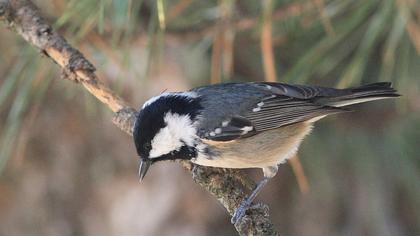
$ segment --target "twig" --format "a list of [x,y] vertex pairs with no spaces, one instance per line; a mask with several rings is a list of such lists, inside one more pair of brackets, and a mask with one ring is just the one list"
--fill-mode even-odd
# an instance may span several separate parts
[[320,16],[321,22],[327,34],[334,37],[336,34],[332,25],[331,20],[327,13],[325,8],[325,4],[324,0],[316,0],[318,1],[313,0],[319,12]]
[[231,25],[231,21],[233,9],[233,0],[221,0],[219,4],[219,9],[221,16],[217,23],[216,30],[213,36],[213,43],[211,63],[211,73],[210,82],[213,84],[222,82],[222,78],[225,79],[230,79],[232,71],[233,61],[233,51],[234,31]]
[[176,17],[181,13],[191,4],[192,0],[179,0],[168,12],[167,19],[170,20],[174,19]]
[[[28,0],[0,0],[0,20],[4,21],[21,36],[28,42],[40,50],[41,52],[49,57],[61,67],[66,77],[76,82],[80,82],[88,91],[111,109],[115,114],[113,121],[119,128],[131,135],[136,114],[135,110],[127,105],[123,100],[116,95],[103,83],[98,78],[95,73],[95,68],[80,52],[69,45],[64,38],[59,35],[41,16],[39,11],[33,3]],[[183,166],[192,172],[194,181],[196,182],[216,197],[219,201],[227,210],[232,215],[241,202],[245,197],[244,188],[237,171],[203,167],[196,166],[195,169],[191,163],[183,162]],[[240,235],[278,235],[269,219],[267,206],[260,204],[252,206],[244,218],[239,222],[235,226]]]
[[[270,82],[276,82],[277,80],[275,65],[274,50],[272,36],[272,19],[273,17],[272,12],[273,4],[273,0],[262,0],[263,8],[263,22],[261,34],[261,50],[263,58],[263,65],[265,77],[265,81]],[[305,194],[309,191],[309,185],[305,174],[299,159],[297,155],[295,157],[289,160],[289,162],[297,179],[299,187],[302,193]],[[315,0],[312,2],[319,2],[323,0]],[[294,7],[290,9],[295,9]]]
[[289,162],[292,167],[294,173],[298,183],[299,188],[302,194],[306,194],[308,193],[310,189],[308,181],[301,163],[298,156],[296,154],[295,156],[289,159]]
[[233,0],[222,0],[221,7],[221,14],[223,25],[223,42],[222,49],[223,47],[222,58],[222,74],[224,79],[230,79],[232,75],[233,67],[233,54],[234,46],[235,30],[232,26],[232,19],[234,11],[234,7],[235,1]]
[[223,41],[224,37],[223,35],[224,33],[221,25],[217,26],[217,30],[214,35],[213,42],[212,52],[211,63],[210,82],[213,84],[222,82],[221,81],[221,57]]
[[275,67],[273,47],[272,36],[272,18],[273,0],[262,0],[263,8],[263,22],[261,36],[261,50],[263,57],[263,63],[265,76],[265,80],[269,82],[276,82],[276,71]]
[[[401,15],[407,15],[407,23],[405,24],[405,28],[408,34],[409,38],[414,46],[416,50],[418,55],[420,55],[420,8],[416,9],[415,6],[414,1],[400,0],[396,0],[396,4],[399,9]],[[413,14],[417,14],[418,21],[416,21],[416,16]],[[414,11],[413,13],[409,12],[410,9]]]
[[409,37],[416,49],[418,55],[420,55],[420,24],[416,23],[414,20],[410,19],[409,19],[406,25],[406,30],[408,33]]

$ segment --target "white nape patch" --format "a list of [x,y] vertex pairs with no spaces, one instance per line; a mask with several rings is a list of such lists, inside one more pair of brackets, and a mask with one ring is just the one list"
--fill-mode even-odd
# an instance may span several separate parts
[[224,127],[228,126],[228,125],[230,121],[223,121],[222,123],[222,127]]
[[253,130],[253,126],[246,126],[242,128],[241,127],[242,132],[241,135],[243,135],[247,133],[248,133],[248,132]]
[[181,115],[170,112],[165,114],[164,119],[166,126],[159,131],[155,136],[151,142],[152,147],[148,157],[155,158],[169,153],[173,151],[178,151],[184,144],[184,143],[190,146],[194,146],[194,141],[196,138],[196,129],[193,125],[189,115]]
[[216,128],[214,132],[217,134],[221,134],[222,133],[222,129],[220,128]]
[[148,106],[157,100],[162,97],[168,96],[172,93],[168,92],[165,92],[157,96],[155,96],[153,97],[148,100],[143,104],[142,109],[146,107],[147,106]]
[[142,109],[148,106],[159,99],[159,98],[163,97],[172,96],[182,96],[188,98],[196,98],[197,96],[198,95],[194,92],[165,92],[157,96],[152,97],[143,104]]

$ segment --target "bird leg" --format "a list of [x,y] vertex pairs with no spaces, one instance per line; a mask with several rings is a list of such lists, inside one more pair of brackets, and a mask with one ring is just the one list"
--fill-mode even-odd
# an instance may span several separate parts
[[235,212],[231,220],[232,225],[233,224],[236,224],[245,214],[246,210],[249,208],[253,201],[262,189],[267,183],[270,178],[264,177],[264,179],[258,183],[256,187],[255,187],[250,195],[242,201],[240,205]]
[[231,220],[231,224],[235,224],[240,221],[240,219],[244,216],[247,209],[249,208],[253,201],[262,189],[267,183],[270,179],[276,175],[278,168],[278,166],[271,166],[269,167],[263,168],[264,176],[263,180],[261,180],[253,190],[250,195],[243,200],[240,205],[235,212]]

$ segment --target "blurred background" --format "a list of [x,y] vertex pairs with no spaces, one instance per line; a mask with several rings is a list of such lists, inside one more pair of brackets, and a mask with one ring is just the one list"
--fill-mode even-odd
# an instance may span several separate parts
[[[390,80],[403,96],[394,100],[388,100],[355,106],[356,111],[323,119],[301,146],[299,157],[309,184],[309,192],[300,190],[296,176],[290,164],[282,164],[277,175],[263,191],[258,200],[269,204],[272,221],[283,235],[420,235],[420,2],[415,0],[284,0],[273,1],[231,0],[207,1],[178,0],[36,0],[37,4],[46,18],[97,67],[99,76],[134,107],[140,107],[145,100],[166,90],[175,91],[216,82],[277,80],[283,82],[342,87]],[[85,90],[70,81],[60,79],[60,68],[8,29],[3,23],[0,33],[0,235],[234,235],[235,231],[225,210],[214,198],[193,182],[189,174],[179,164],[171,162],[160,163],[151,170],[145,180],[139,185],[137,174],[138,158],[131,138],[111,123],[112,113]],[[261,178],[260,171],[250,171],[256,179]]]

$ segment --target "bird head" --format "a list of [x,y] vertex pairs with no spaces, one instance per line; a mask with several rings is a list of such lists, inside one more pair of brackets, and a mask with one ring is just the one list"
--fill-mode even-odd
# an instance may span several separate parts
[[141,181],[143,179],[151,165],[156,162],[166,160],[191,159],[197,156],[196,144],[198,143],[197,130],[194,123],[201,109],[199,99],[192,93],[164,93],[160,95],[152,98],[147,101],[137,115],[133,132],[133,136],[137,151],[140,158],[139,176]]

